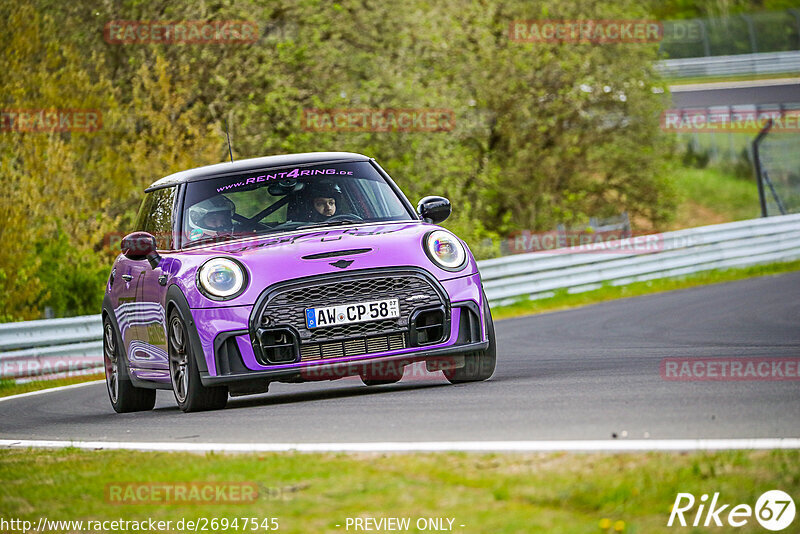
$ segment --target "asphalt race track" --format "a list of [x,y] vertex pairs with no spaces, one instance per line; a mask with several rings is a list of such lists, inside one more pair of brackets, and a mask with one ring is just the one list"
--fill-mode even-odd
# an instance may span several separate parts
[[797,105],[800,101],[800,81],[796,79],[729,82],[701,84],[670,87],[673,107],[681,108],[744,105],[785,104],[792,104]]
[[170,392],[160,391],[155,411],[117,416],[111,409],[103,383],[0,402],[0,438],[70,440],[256,443],[512,440],[727,438],[753,438],[800,437],[800,381],[665,381],[660,376],[661,359],[675,357],[800,357],[800,272],[598,304],[585,308],[497,322],[499,354],[497,371],[491,381],[451,387],[440,374],[406,377],[398,384],[373,388],[364,387],[358,378],[312,384],[273,384],[270,394],[232,399],[222,412],[183,414],[177,408]]

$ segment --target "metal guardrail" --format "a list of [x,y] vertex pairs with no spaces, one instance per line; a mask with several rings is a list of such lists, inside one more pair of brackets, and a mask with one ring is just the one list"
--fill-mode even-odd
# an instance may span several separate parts
[[[747,266],[800,259],[800,214],[795,214],[695,228],[657,235],[658,250],[646,253],[584,252],[569,249],[521,254],[478,262],[487,296],[493,305],[509,303],[520,299],[543,297],[560,288],[572,292],[591,290],[604,284],[623,285],[632,282],[690,274],[714,269]],[[92,371],[102,366],[102,327],[99,315],[70,318],[0,324],[0,378],[45,378]]]
[[800,72],[800,51],[787,51],[783,52],[760,53],[662,60],[656,63],[656,70],[668,78],[686,78],[720,76],[770,74],[784,73],[788,74]]
[[99,315],[68,318],[42,320],[0,324],[0,378],[53,377],[85,372],[102,366],[102,323]]
[[9,350],[39,347],[51,345],[67,345],[80,342],[100,340],[102,335],[102,325],[98,316],[91,315],[69,318],[40,320],[34,321],[0,324],[0,352],[5,352]]
[[788,215],[694,228],[661,234],[655,251],[645,253],[589,252],[566,249],[544,252],[536,252],[481,261],[479,265],[486,294],[492,304],[505,304],[527,297],[542,297],[555,290],[566,289],[569,293],[594,289],[605,284],[622,285],[637,281],[685,275],[714,269],[747,266],[800,259],[800,215]]

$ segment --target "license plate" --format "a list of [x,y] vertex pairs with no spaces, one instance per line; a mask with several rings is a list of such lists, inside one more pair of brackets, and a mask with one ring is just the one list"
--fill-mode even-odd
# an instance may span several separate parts
[[331,326],[381,320],[399,317],[399,299],[389,299],[316,308],[309,308],[305,309],[307,326],[310,329]]

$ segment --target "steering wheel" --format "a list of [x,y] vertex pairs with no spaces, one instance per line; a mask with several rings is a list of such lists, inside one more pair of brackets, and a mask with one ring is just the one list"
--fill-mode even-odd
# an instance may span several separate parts
[[339,215],[335,215],[330,217],[324,222],[348,221],[363,221],[363,219],[357,215],[353,214],[341,214]]

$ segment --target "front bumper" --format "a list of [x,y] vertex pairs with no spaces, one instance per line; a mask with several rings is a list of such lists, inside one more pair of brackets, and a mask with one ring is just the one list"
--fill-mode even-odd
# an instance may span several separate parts
[[[406,269],[383,269],[356,272],[310,280],[292,280],[266,289],[255,306],[239,307],[222,310],[192,309],[207,366],[201,370],[201,381],[208,386],[247,380],[316,380],[359,374],[380,362],[408,363],[447,359],[447,365],[459,366],[451,356],[485,349],[488,345],[483,314],[484,308],[479,273],[439,282],[423,270],[413,272]],[[369,281],[373,277],[395,276],[399,273],[430,283],[431,298],[421,302],[419,284],[410,289],[411,293],[397,293],[402,297],[414,294],[407,305],[400,305],[403,317],[394,325],[377,325],[378,330],[367,332],[342,332],[335,327],[314,332],[304,331],[304,325],[299,325],[306,302],[301,302],[292,310],[270,308],[269,304],[291,302],[298,291],[316,290],[319,286],[339,281]],[[297,355],[285,361],[272,361],[262,343],[264,330],[261,320],[268,312],[273,319],[271,327],[283,325],[296,334],[296,344],[288,349]],[[413,319],[415,311],[435,304],[441,306],[445,313],[441,339],[428,342],[418,337]],[[356,301],[361,297],[357,293],[347,294],[346,298]],[[392,337],[403,336],[403,343],[392,343]],[[352,350],[352,346],[369,347],[367,351]],[[322,355],[309,350],[321,347]],[[316,304],[319,297],[315,295],[312,302]],[[223,328],[218,327],[224,315]]]

